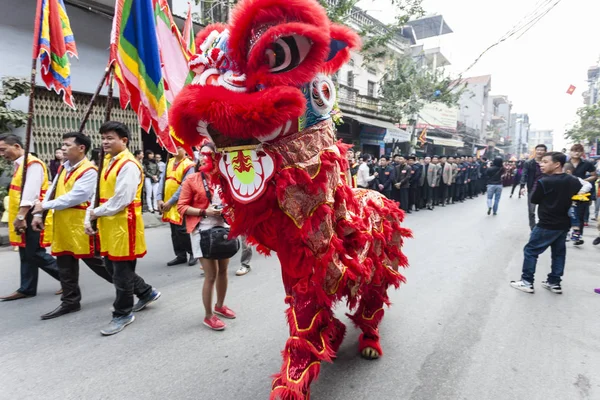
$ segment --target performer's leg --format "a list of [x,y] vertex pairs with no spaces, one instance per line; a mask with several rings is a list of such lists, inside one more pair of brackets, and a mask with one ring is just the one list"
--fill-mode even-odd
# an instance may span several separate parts
[[356,312],[352,315],[348,315],[355,325],[363,332],[359,339],[359,350],[364,358],[371,359],[379,358],[383,353],[379,341],[380,337],[379,335],[378,326],[384,314],[383,306],[389,303],[387,293],[388,283],[384,281],[381,285],[377,286],[372,285],[368,286],[363,293]]
[[319,374],[321,361],[331,362],[342,341],[345,331],[345,326],[333,316],[331,309],[327,306],[319,302],[318,297],[309,289],[307,293],[298,293],[291,290],[291,295],[286,296],[286,301],[290,306],[287,312],[290,334],[283,353],[284,360],[280,373],[276,374],[272,387],[271,400],[279,399],[292,400],[308,400],[310,392],[310,384]]
[[61,299],[63,306],[71,307],[75,308],[80,306],[81,297],[81,293],[79,285],[79,262],[75,257],[68,255],[63,255],[61,256],[57,256],[57,262],[59,270],[61,287],[63,292]]
[[133,273],[131,278],[133,283],[133,293],[140,299],[144,299],[151,295],[153,290],[152,286],[148,284],[135,272],[137,263],[137,260],[130,261],[132,268],[132,273]]
[[[177,258],[187,260],[187,254],[185,246],[187,244],[180,239],[182,239],[180,231],[181,229],[181,225],[173,224],[175,223],[170,223],[171,235],[172,244],[175,255]],[[187,240],[189,244],[189,237]]]
[[108,282],[113,283],[112,277],[105,265],[103,258],[98,255],[90,258],[85,258],[81,260],[96,274]]

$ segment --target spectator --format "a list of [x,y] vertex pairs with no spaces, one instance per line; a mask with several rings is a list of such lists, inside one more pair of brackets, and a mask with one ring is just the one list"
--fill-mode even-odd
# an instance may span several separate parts
[[[220,194],[220,187],[212,184],[210,177],[203,172],[196,172],[183,182],[182,188],[177,207],[179,213],[186,216],[185,221],[187,232],[191,234],[194,257],[199,258],[205,274],[205,278],[202,293],[203,302],[205,311],[204,325],[214,330],[223,330],[226,326],[215,314],[230,319],[236,318],[236,314],[224,304],[228,285],[228,277],[227,272],[230,259],[210,259],[203,257],[207,249],[201,247],[200,240],[201,232],[217,226],[227,226],[222,214]],[[204,157],[212,157],[215,151],[215,147],[211,142],[202,146],[201,153]],[[213,310],[213,292],[216,286],[216,303]],[[198,165],[197,170],[202,169]]]
[[521,189],[520,194],[525,195],[525,185],[527,190],[528,196],[529,225],[531,230],[536,226],[535,217],[535,213],[536,205],[531,202],[531,195],[535,189],[539,180],[542,176],[540,164],[543,156],[547,151],[546,145],[542,144],[538,144],[535,148],[535,157],[526,162],[523,167],[523,171],[520,184],[521,184]]
[[54,159],[50,161],[49,166],[50,181],[51,179],[52,181],[57,174],[57,173],[64,160],[64,157],[63,152],[61,148],[56,148],[54,154]]
[[371,174],[369,165],[370,157],[364,155],[359,158],[359,166],[357,176],[357,187],[366,189],[369,188],[371,182],[378,176],[377,171]]
[[395,180],[395,173],[394,169],[390,164],[389,157],[384,155],[379,159],[378,177],[376,178],[377,184],[377,188],[379,192],[389,199],[391,199],[392,189],[393,184]]
[[530,196],[530,202],[539,205],[538,210],[539,223],[532,230],[529,241],[524,248],[524,259],[521,280],[510,282],[512,287],[527,293],[534,293],[534,277],[538,258],[549,246],[551,250],[551,270],[547,280],[542,282],[542,286],[554,293],[562,294],[561,280],[564,271],[566,256],[566,239],[570,226],[568,211],[571,206],[571,197],[577,194],[582,186],[580,182],[572,176],[563,173],[563,168],[567,158],[563,153],[551,152],[543,155],[540,161],[541,172],[546,175],[537,182]]
[[498,157],[493,160],[493,166],[486,169],[487,187],[487,203],[488,209],[487,214],[490,215],[493,209],[493,215],[496,216],[503,188],[502,181],[502,176],[505,171],[502,158]]
[[146,156],[143,163],[143,169],[145,180],[145,188],[147,208],[149,212],[153,213],[159,209],[158,204],[158,195],[160,171],[153,152],[150,150],[146,150],[145,154]]

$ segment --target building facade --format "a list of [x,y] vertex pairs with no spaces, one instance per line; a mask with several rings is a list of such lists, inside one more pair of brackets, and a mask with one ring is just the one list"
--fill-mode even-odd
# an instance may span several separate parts
[[481,142],[485,139],[487,130],[491,123],[493,110],[490,110],[490,105],[491,75],[483,75],[485,76],[472,77],[463,79],[456,88],[466,87],[459,100],[459,120],[466,127],[478,132]]
[[528,138],[529,146],[529,152],[533,151],[537,145],[542,144],[546,145],[548,151],[553,151],[553,142],[554,138],[553,134],[553,130],[538,130],[532,129],[529,133],[529,140]]

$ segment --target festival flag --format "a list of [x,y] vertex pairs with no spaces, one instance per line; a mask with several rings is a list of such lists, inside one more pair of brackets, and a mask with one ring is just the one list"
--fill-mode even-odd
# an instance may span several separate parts
[[571,95],[575,92],[576,88],[574,85],[570,85],[570,86],[567,91],[567,94]]
[[153,5],[152,0],[117,0],[116,4],[111,37],[110,62],[115,67],[115,77],[119,86],[121,104],[124,109],[129,102],[137,115],[143,129],[147,131],[152,127],[156,133],[159,143],[167,150],[172,153],[176,153],[176,147],[169,133],[167,98],[165,94],[165,82],[163,76]]
[[78,56],[74,38],[63,0],[38,0],[34,36],[37,39],[33,49],[33,58],[39,58],[41,65],[41,77],[47,88],[62,96],[64,102],[72,108],[74,108],[71,85],[70,66],[69,56],[74,57]]
[[193,24],[192,13],[192,7],[191,3],[188,3],[188,14],[184,24],[183,35],[184,44],[189,53],[193,55],[196,53],[195,48],[195,37]]
[[188,67],[188,63],[192,55],[185,46],[185,42],[177,26],[174,21],[168,5],[167,0],[155,0],[155,6],[154,10],[156,22],[156,29],[161,58],[161,63],[165,87],[165,93],[167,101],[167,107],[170,107],[178,93],[182,90],[184,86],[192,80],[194,75]]
[[425,127],[422,132],[419,136],[419,141],[421,145],[424,145],[427,141],[427,128]]

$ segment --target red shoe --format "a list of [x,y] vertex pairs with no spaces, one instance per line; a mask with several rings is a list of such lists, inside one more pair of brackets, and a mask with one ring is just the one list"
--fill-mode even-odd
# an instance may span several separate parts
[[210,329],[218,331],[224,330],[226,326],[226,324],[221,321],[217,316],[213,315],[210,319],[206,318],[204,319],[203,324],[210,328]]
[[585,222],[584,225],[584,227],[588,227],[589,225],[589,223]]
[[236,314],[231,309],[224,305],[220,308],[215,305],[214,312],[219,315],[225,318],[230,319],[234,319],[236,318]]

